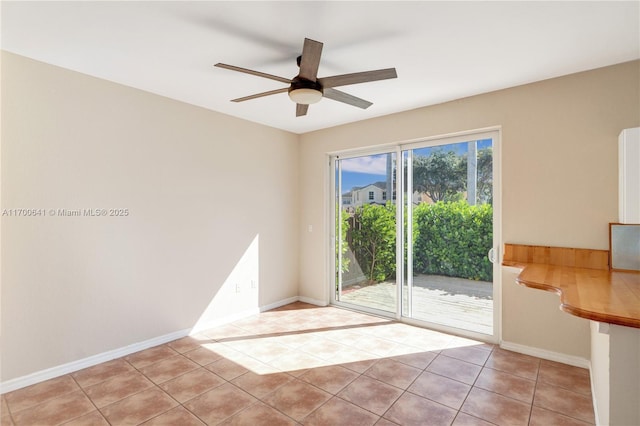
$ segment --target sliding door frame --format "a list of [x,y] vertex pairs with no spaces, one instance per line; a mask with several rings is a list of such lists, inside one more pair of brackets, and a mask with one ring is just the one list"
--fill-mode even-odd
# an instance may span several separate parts
[[[329,299],[330,304],[388,317],[394,317],[399,320],[411,324],[493,343],[499,343],[502,335],[502,313],[501,304],[502,284],[501,280],[502,242],[502,189],[501,154],[502,146],[500,126],[484,128],[399,142],[374,147],[332,152],[326,154],[329,174],[327,221],[329,225],[328,263]],[[396,202],[396,218],[402,218],[406,207],[402,189],[405,184],[404,180],[402,152],[408,150],[485,139],[492,138],[493,190],[493,247],[494,253],[493,274],[493,334],[489,335],[442,325],[413,319],[403,315],[402,292],[405,271],[403,247],[404,233],[403,220],[396,220],[396,282],[397,294],[395,314],[337,301],[335,296],[336,256],[335,250],[336,236],[336,193],[336,160],[395,152],[396,156],[396,175],[395,190],[397,195]],[[407,196],[411,200],[411,193]]]
[[[336,161],[359,157],[386,154],[395,154],[396,158],[396,169],[399,159],[400,145],[396,144],[385,145],[372,148],[344,151],[332,154],[328,154],[329,172],[329,189],[328,193],[329,203],[329,231],[330,235],[329,242],[329,290],[330,294],[329,301],[331,305],[357,310],[372,314],[389,318],[401,319],[401,314],[397,311],[400,305],[396,298],[396,308],[395,312],[389,312],[337,300],[335,288],[337,284],[335,279],[337,266],[336,262],[337,256],[335,251],[336,237],[336,197],[340,206],[342,203],[342,195],[340,190],[337,197],[335,193],[336,183]],[[399,233],[402,227],[402,223],[396,223],[396,265],[398,265],[398,259],[402,252],[400,247],[401,237]],[[400,179],[396,179],[394,190],[400,195]],[[401,213],[401,208],[398,202],[396,202],[396,218]],[[398,289],[397,297],[400,297],[400,290],[398,287],[398,273],[396,273],[396,286]]]

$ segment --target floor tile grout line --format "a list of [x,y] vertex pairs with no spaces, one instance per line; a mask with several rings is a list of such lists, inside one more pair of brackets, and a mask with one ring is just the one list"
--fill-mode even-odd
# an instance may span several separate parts
[[463,411],[460,408],[457,413],[452,424],[453,424],[460,414],[462,414],[466,416],[472,417],[475,419],[477,419],[483,422],[489,423],[489,424],[498,426],[499,425],[495,423],[486,419],[481,418]]
[[534,406],[535,407],[566,417],[585,423],[595,425],[595,423],[589,423],[591,422],[576,417],[566,413],[552,409],[552,408],[545,407],[538,405],[536,405],[532,403],[532,410]]
[[[7,408],[8,415],[12,423],[15,424],[15,422],[12,415],[11,410],[5,397],[4,394],[1,394],[0,397],[4,402],[4,404]],[[0,414],[0,418],[1,418],[3,414],[1,412]]]
[[[138,373],[151,383],[152,386],[142,389],[110,403],[100,408],[96,405],[89,395],[84,392],[84,388],[80,387],[93,405],[95,406],[97,410],[106,421],[110,424],[112,423],[108,420],[103,411],[106,408],[122,401],[125,399],[129,398],[154,388],[156,388],[160,391],[168,396],[179,404],[181,404],[165,391],[157,384],[137,368],[131,364],[127,360],[123,360],[126,362]],[[89,387],[101,384],[119,375],[126,374],[129,372],[124,372],[97,383],[90,386]]]
[[[100,413],[101,412],[99,407],[95,403],[92,398],[88,395],[84,387],[75,379],[72,374],[68,374],[76,383],[83,392]],[[118,376],[129,373],[131,371],[126,371],[128,372],[123,372],[112,376],[106,379],[99,382],[94,383],[85,387],[88,388],[102,384]],[[153,384],[156,384],[152,381],[145,375],[137,369],[126,360],[122,357],[120,358],[116,358],[113,360],[121,359],[137,372],[143,376]],[[144,389],[139,392],[134,393],[133,395],[147,389]],[[121,399],[114,402],[117,402],[125,398],[121,398]]]
[[[94,407],[101,417],[110,424],[95,403],[76,379],[72,374],[68,374],[71,379],[75,382],[78,387],[89,401]],[[90,413],[87,413],[72,419],[64,423],[67,423],[84,415],[89,414]]]
[[[186,411],[204,424],[207,425],[207,423],[195,413],[188,409],[184,404],[184,403],[180,403],[180,405],[179,406],[183,408]],[[186,403],[187,402],[189,401],[184,402]]]
[[529,411],[527,419],[527,425],[530,425],[531,421],[532,414],[533,408],[533,400],[535,397],[535,388],[534,391],[534,395],[532,399],[531,404],[529,404]]
[[[160,383],[157,383],[141,370],[142,368],[146,368],[150,366],[154,365],[171,358],[175,357],[176,355],[171,356],[158,361],[158,362],[144,366],[145,367],[138,368],[129,363],[131,366],[133,368],[146,379],[150,381],[153,385],[159,387],[164,393],[164,390],[159,386],[162,384],[175,379],[200,368],[207,368],[181,354],[177,354],[182,356],[183,358],[197,365],[197,367],[191,370],[186,371]],[[128,362],[127,360],[124,361]]]
[[[299,378],[292,376],[292,380],[279,386],[270,392],[265,395],[261,398],[255,397],[258,401],[271,408],[282,414],[288,418],[292,419],[297,424],[301,422],[299,422],[287,414],[276,407],[266,402],[265,398],[266,398],[270,395],[274,394],[278,390],[287,384]],[[328,392],[326,393],[328,393],[333,396],[334,395]],[[312,384],[308,383],[307,384],[314,386]],[[329,400],[332,398],[329,398],[325,403]],[[309,415],[315,410],[312,411],[312,412],[307,415]],[[251,404],[254,405],[256,404]],[[307,417],[306,415],[305,418]]]
[[[273,406],[272,406],[261,399],[256,397],[257,401],[256,402],[248,406],[236,413],[224,420],[227,420],[238,415],[242,412],[249,409],[251,407],[256,405],[260,403],[274,410],[295,422],[296,423],[300,423],[295,420],[295,419]],[[269,395],[273,393],[272,391]]]
[[[60,397],[77,391],[82,389],[73,378],[69,372],[60,376],[49,379],[43,382],[37,383],[31,386],[35,386],[41,383],[45,383],[45,382],[50,380],[61,379],[67,376],[74,382],[79,389],[75,389],[65,392],[61,394],[57,394],[53,397],[36,403],[22,409],[14,411],[9,407],[9,402],[5,399],[7,403],[7,407],[14,423],[13,417],[23,411],[27,410],[31,410],[45,403],[49,402],[54,399],[56,399]],[[22,389],[26,389],[30,386],[16,390],[18,391]]]
[[[483,369],[486,368],[486,365],[493,353],[493,347],[492,349],[489,354],[489,355],[481,367],[480,371],[474,380],[473,384],[471,384],[469,390],[461,404],[458,413],[462,412],[462,409],[468,398],[471,392],[476,385],[478,379],[482,373]],[[467,414],[469,413],[464,413]]]
[[[466,394],[465,397],[457,410],[456,416],[454,417],[454,421],[462,411],[462,407],[463,407],[477,380],[481,372],[483,367],[482,366],[480,371],[474,380],[474,383],[470,385],[456,380],[445,376],[441,376],[464,384],[469,385],[469,389]],[[431,361],[433,362],[439,356],[443,354],[438,354],[438,356]],[[430,372],[431,374],[435,374],[437,375],[438,374],[434,372]],[[487,361],[485,361],[485,365],[486,363]],[[427,371],[426,369],[425,367],[425,371]],[[445,356],[447,355],[442,355]],[[487,359],[488,360],[489,356]]]
[[531,418],[533,414],[533,409],[536,397],[536,393],[537,393],[540,375],[540,361],[538,361],[538,368],[536,373],[536,377],[534,386],[534,390],[531,403],[528,422],[527,424],[530,425],[531,422]]
[[[387,420],[384,416],[388,413],[388,412],[400,399],[404,394],[408,392],[408,388],[410,385],[405,389],[399,388],[396,386],[390,384],[369,376],[366,377],[396,388],[402,390],[399,396],[393,400],[393,401],[385,411],[384,413],[378,416]],[[374,363],[373,365],[363,372],[362,372],[360,376],[364,376],[367,371],[372,368],[376,364]],[[437,356],[429,362],[429,364],[434,361]],[[421,373],[414,380],[411,384],[419,377]],[[427,366],[422,371],[422,372],[426,371]],[[377,362],[381,359],[379,359],[375,362]],[[412,394],[414,393],[409,392]],[[365,407],[360,407],[363,408]],[[376,414],[378,413],[373,413]]]
[[555,387],[574,393],[578,395],[586,396],[590,396],[591,392],[580,392],[573,389],[562,384],[559,384],[548,381],[542,380],[544,379],[539,379],[540,383],[551,386]]
[[[190,410],[186,407],[186,404],[214,389],[216,389],[226,384],[231,384],[231,382],[220,376],[216,375],[216,376],[220,377],[224,382],[218,385],[208,389],[201,393],[183,402],[181,402],[174,398],[170,395],[177,403],[189,413],[191,414],[206,425],[209,424],[205,420],[200,417],[194,412]],[[200,368],[205,368],[204,366],[200,366]],[[210,372],[214,375],[216,373]],[[165,393],[169,393],[165,391]]]
[[424,372],[425,372],[441,377],[463,384],[468,386],[472,387],[474,386],[470,384],[444,375],[436,372],[424,370]]
[[[124,400],[140,394],[155,388],[172,399],[178,404],[180,405],[179,401],[178,401],[166,392],[153,382],[151,382],[153,386],[141,390],[111,403],[105,406],[98,410],[103,417],[111,424],[112,424],[103,412],[102,410],[108,407],[118,403]],[[174,406],[163,412],[157,415],[164,414],[174,408],[176,407]],[[143,423],[151,419],[145,419],[142,423]],[[158,417],[154,416],[153,418]]]
[[326,401],[306,415],[302,420],[306,419],[310,415],[336,396],[336,395],[321,388],[311,383],[305,381],[300,378],[301,377],[308,373],[308,371],[304,373],[297,377],[283,371],[282,373],[286,374],[291,376],[291,380],[277,387],[270,392],[265,395],[261,398],[257,398],[260,402],[284,415],[288,418],[292,419],[296,423],[300,423],[276,407],[271,405],[265,400],[268,396],[273,394],[281,388],[291,382],[297,380],[301,382],[316,388],[323,392],[327,393],[331,396]]
[[[381,419],[392,421],[387,418],[384,417],[387,413],[397,402],[404,394],[406,392],[403,392],[396,398],[382,414],[378,414],[366,409],[365,407],[362,407],[349,401],[345,401],[353,404],[364,410],[370,412],[375,415],[379,417],[378,421]],[[394,422],[392,423],[396,424],[398,423]],[[343,398],[337,397],[341,399]]]
[[[335,396],[343,390],[350,385],[361,376],[364,374],[362,373],[355,373],[359,375],[347,383],[335,393],[330,392],[321,388],[317,385],[316,387]],[[311,385],[315,386],[315,384],[306,381],[300,378],[310,372],[308,371],[307,371],[297,378]],[[342,365],[337,365],[335,366],[341,367],[346,369],[347,368],[340,366]],[[353,370],[348,370],[351,371]]]
[[335,394],[331,394],[331,397],[328,399],[315,409],[308,413],[305,417],[301,419],[300,423],[304,424],[304,421],[325,405],[331,401],[332,399],[337,398],[347,403],[355,406],[361,409],[371,413],[377,416],[378,418],[378,422],[381,417],[381,416],[377,414],[365,409],[365,408],[339,397]]
[[[174,400],[178,405],[170,408],[150,418],[146,419],[139,423],[137,425],[141,425],[153,419],[163,415],[181,405],[175,398],[172,398],[172,396],[165,392],[156,385],[159,389],[161,391],[168,396]],[[145,389],[147,390],[151,389],[149,388],[150,389]]]
[[[408,393],[414,396],[416,396],[420,398],[425,399],[429,401],[443,406],[456,411],[456,412],[460,412],[461,408],[454,408],[441,402],[437,401],[426,396],[421,395],[414,392],[408,389],[403,392],[403,394]],[[471,388],[470,389],[467,393],[468,394],[470,392]],[[465,396],[465,400],[466,400],[467,395]],[[462,407],[463,403],[461,406]]]
[[[533,405],[533,399],[531,403],[530,403],[517,399],[514,398],[507,395],[502,394],[498,392],[473,385],[472,390],[474,388],[500,396],[508,399],[512,401],[518,402],[527,405]],[[534,392],[535,394],[535,389]]]
[[16,423],[16,421],[14,419],[10,409],[7,403],[7,409],[9,417],[13,425],[17,424]]

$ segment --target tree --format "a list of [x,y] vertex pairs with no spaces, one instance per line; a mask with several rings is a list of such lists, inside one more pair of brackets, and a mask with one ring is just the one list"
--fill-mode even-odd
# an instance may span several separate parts
[[493,200],[493,170],[492,161],[493,155],[492,148],[488,147],[478,151],[477,168],[478,177],[477,182],[477,194],[478,202],[492,204]]
[[427,194],[434,202],[443,201],[451,201],[457,199],[459,194],[465,190],[466,184],[466,162],[462,158],[451,151],[435,150],[428,156],[415,156],[413,162],[413,178],[414,188],[419,191]]
[[[476,195],[478,204],[483,204],[485,203],[492,204],[493,198],[493,166],[492,164],[493,154],[491,146],[477,151],[477,184]],[[467,160],[466,156],[460,156],[460,165],[461,170],[466,171],[467,165]],[[465,191],[466,189],[466,179],[463,183]]]
[[389,201],[386,206],[374,205],[364,205],[357,208],[354,218],[354,225],[352,231],[352,237],[353,251],[360,266],[367,275],[370,282],[381,282],[395,274],[396,227],[395,220],[395,206]]

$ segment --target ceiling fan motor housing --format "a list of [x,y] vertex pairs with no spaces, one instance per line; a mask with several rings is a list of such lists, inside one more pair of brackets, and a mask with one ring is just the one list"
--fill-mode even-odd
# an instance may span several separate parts
[[318,91],[322,93],[323,91],[322,86],[317,82],[316,82],[301,78],[297,76],[297,77],[293,78],[289,89],[289,93],[294,90],[301,89],[309,89]]
[[290,88],[288,90],[289,97],[296,103],[306,105],[318,102],[322,99],[323,93],[322,86],[317,82],[302,78],[298,76],[291,80]]

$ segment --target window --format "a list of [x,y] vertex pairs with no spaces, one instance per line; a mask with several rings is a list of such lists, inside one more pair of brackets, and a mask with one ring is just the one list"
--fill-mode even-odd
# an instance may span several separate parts
[[369,197],[368,195],[369,200],[374,200],[374,193],[373,191],[369,191]]
[[382,194],[382,200],[386,200],[387,199],[387,195],[386,191],[383,191]]

